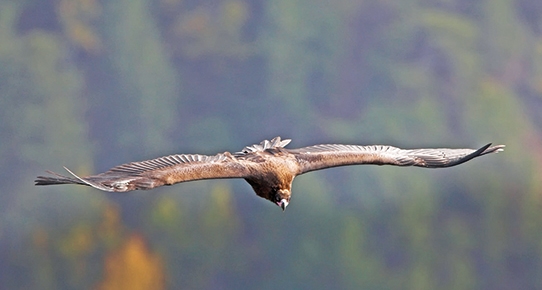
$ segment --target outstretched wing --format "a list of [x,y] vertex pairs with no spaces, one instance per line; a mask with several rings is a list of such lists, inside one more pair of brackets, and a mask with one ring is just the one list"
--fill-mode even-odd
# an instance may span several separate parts
[[230,178],[243,178],[249,176],[250,172],[243,160],[239,160],[228,153],[213,156],[184,154],[167,156],[145,161],[129,163],[117,166],[106,172],[97,175],[85,177],[79,177],[66,168],[65,169],[74,177],[67,177],[56,173],[48,172],[56,176],[50,177],[38,176],[36,180],[36,185],[66,184],[78,184],[91,186],[98,189],[106,191],[122,192],[143,189],[150,189],[165,185],[169,185],[182,182],[205,179]]
[[449,149],[445,148],[437,149],[413,149],[407,150],[390,146],[378,145],[366,146],[331,144],[323,144],[303,148],[288,150],[290,153],[295,154],[301,167],[301,174],[312,171],[332,167],[348,165],[365,164],[406,166],[415,166],[431,168],[437,168],[454,166],[463,163],[476,157],[490,153],[502,151],[505,146],[501,145],[491,147],[491,143],[486,145],[477,150],[469,149]]

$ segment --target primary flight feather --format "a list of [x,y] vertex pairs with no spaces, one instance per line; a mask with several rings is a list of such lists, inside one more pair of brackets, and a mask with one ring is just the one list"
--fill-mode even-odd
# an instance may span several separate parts
[[284,148],[291,140],[277,137],[270,141],[265,140],[258,144],[246,147],[240,152],[232,153],[226,152],[211,156],[195,154],[182,154],[166,156],[155,159],[119,165],[106,172],[81,178],[66,168],[73,178],[48,171],[54,177],[38,176],[35,181],[36,185],[69,184],[78,184],[90,186],[104,191],[121,192],[136,190],[146,190],[165,185],[197,180],[224,178],[244,178],[253,188],[257,195],[274,203],[284,210],[290,201],[292,182],[295,176],[312,171],[339,166],[365,164],[427,167],[428,168],[441,168],[454,166],[486,154],[499,152],[504,149],[504,145],[492,146],[488,144],[476,150],[470,149],[402,149],[390,146],[379,145],[363,146],[358,145],[324,144],[294,149]]

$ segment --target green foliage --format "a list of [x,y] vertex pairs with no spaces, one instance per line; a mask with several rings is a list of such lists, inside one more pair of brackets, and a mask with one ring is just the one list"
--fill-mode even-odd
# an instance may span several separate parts
[[370,233],[367,229],[367,221],[365,221],[356,214],[350,213],[345,216],[343,220],[344,224],[341,235],[339,237],[338,246],[341,268],[345,268],[342,272],[344,284],[345,288],[351,289],[368,287],[372,289],[383,289],[390,285],[391,280],[382,283],[386,271],[382,262],[373,251],[370,251],[371,247],[368,243]]
[[130,148],[136,144],[151,153],[169,149],[170,135],[174,128],[176,106],[183,103],[176,99],[179,92],[178,78],[175,71],[168,60],[168,55],[161,40],[159,32],[148,8],[149,3],[143,0],[135,1],[112,1],[104,4],[104,41],[111,49],[110,59],[112,69],[118,76],[118,86],[115,92],[119,101],[114,102],[119,105],[111,109],[120,113],[116,116],[120,121],[117,126],[108,129],[118,132],[117,140],[109,140],[118,143],[119,148]]

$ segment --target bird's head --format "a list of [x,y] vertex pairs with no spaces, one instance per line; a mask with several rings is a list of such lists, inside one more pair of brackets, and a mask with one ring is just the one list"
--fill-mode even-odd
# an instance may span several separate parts
[[291,181],[288,183],[268,183],[263,180],[247,180],[252,186],[257,195],[270,201],[280,207],[284,211],[288,205],[290,201],[291,195]]
[[274,188],[276,189],[272,189],[271,193],[269,196],[268,200],[269,200],[274,203],[278,206],[284,211],[285,209],[288,205],[290,201],[291,195],[291,193],[289,189],[282,189]]
[[292,195],[292,182],[295,176],[291,175],[268,175],[264,178],[260,178],[246,179],[251,186],[259,197],[262,197],[279,206],[284,211],[290,202],[290,199]]

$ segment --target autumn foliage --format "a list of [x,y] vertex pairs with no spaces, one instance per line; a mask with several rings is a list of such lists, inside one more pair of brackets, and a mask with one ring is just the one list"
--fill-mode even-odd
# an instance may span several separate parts
[[100,290],[131,289],[135,290],[142,289],[165,289],[165,284],[164,267],[161,257],[157,254],[151,252],[143,237],[137,234],[133,234],[117,249],[113,251],[105,258],[104,273],[104,278],[96,288]]

